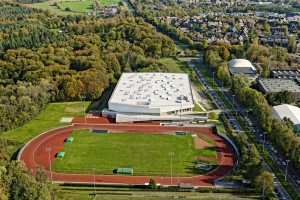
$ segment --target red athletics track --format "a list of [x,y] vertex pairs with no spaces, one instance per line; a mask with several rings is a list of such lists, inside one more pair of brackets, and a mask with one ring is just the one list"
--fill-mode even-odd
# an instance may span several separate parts
[[[150,132],[165,133],[175,131],[187,131],[195,133],[204,133],[215,141],[218,151],[218,159],[219,167],[205,175],[199,175],[188,177],[173,177],[171,181],[171,177],[151,176],[133,176],[111,175],[95,175],[95,182],[98,184],[128,184],[132,185],[137,184],[143,184],[148,183],[150,178],[154,178],[156,182],[162,185],[177,185],[180,183],[189,183],[195,186],[213,186],[215,180],[223,177],[231,170],[235,163],[235,158],[234,151],[228,143],[219,136],[213,133],[211,128],[203,127],[162,126],[153,124],[114,124],[105,122],[102,124],[94,124],[95,120],[90,121],[90,119],[86,120],[87,124],[82,124],[80,120],[73,120],[77,123],[69,126],[48,131],[30,141],[21,151],[19,157],[32,172],[35,173],[36,169],[40,167],[46,169],[46,173],[50,179],[49,154],[46,149],[51,146],[50,159],[53,164],[55,158],[55,154],[61,150],[62,150],[65,138],[69,136],[74,129],[86,128],[99,129],[106,129],[111,131]],[[74,174],[60,173],[52,172],[52,181],[71,183],[94,183],[94,176],[86,174]]]

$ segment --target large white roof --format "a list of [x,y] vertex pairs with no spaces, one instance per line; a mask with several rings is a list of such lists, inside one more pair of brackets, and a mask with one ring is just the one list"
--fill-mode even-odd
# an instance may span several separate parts
[[177,110],[181,108],[192,108],[194,104],[190,83],[188,75],[183,73],[123,73],[120,78],[116,87],[109,101],[109,109],[111,110],[127,112],[135,112],[135,110],[132,111],[123,107],[126,105],[132,109],[136,108],[137,113],[139,108],[143,108],[144,113],[148,113],[147,109],[157,109],[151,113],[162,112],[168,112],[173,110]]
[[296,124],[300,124],[300,108],[292,105],[286,104],[281,104],[283,105],[274,106],[273,109],[275,116],[281,119],[285,118],[283,117],[289,118],[296,126]]
[[247,74],[256,73],[256,69],[252,64],[251,62],[245,59],[233,59],[228,62],[229,68],[232,73],[243,73]]
[[230,68],[231,67],[240,67],[238,68],[243,67],[248,67],[254,69],[255,69],[251,62],[249,60],[243,59],[233,59],[229,61]]

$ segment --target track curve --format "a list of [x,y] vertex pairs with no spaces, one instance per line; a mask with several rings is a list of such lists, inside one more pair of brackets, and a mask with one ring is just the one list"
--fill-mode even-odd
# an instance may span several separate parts
[[[213,186],[215,180],[219,179],[228,174],[235,164],[235,156],[234,151],[231,145],[218,135],[214,134],[212,128],[204,127],[193,127],[171,126],[163,126],[154,124],[149,125],[145,124],[112,124],[108,123],[98,124],[91,123],[85,124],[78,122],[73,124],[72,125],[48,131],[38,136],[27,143],[19,153],[18,159],[24,162],[27,167],[34,173],[35,173],[38,168],[44,168],[48,177],[51,178],[50,165],[55,159],[55,154],[63,149],[64,141],[71,133],[75,129],[89,128],[94,129],[106,129],[112,131],[123,131],[160,133],[174,131],[187,131],[195,133],[203,133],[210,137],[215,142],[218,152],[218,162],[219,166],[214,170],[204,175],[197,175],[189,177],[175,177],[151,176],[133,176],[111,175],[105,175],[79,174],[60,173],[54,172],[52,174],[52,180],[57,182],[72,183],[94,183],[94,181],[98,184],[119,184],[138,185],[148,183],[150,178],[155,179],[156,183],[163,185],[177,185],[180,183],[188,183],[194,186]],[[48,151],[50,147],[52,151]]]

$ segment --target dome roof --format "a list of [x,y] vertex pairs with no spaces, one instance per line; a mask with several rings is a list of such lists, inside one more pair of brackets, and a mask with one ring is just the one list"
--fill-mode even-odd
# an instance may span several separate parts
[[251,68],[252,70],[256,70],[254,66],[253,66],[251,62],[245,59],[233,59],[231,60],[230,60],[228,64],[229,64],[229,67],[234,68]]
[[283,105],[274,106],[273,109],[275,116],[276,116],[281,119],[285,118],[284,117],[288,118],[295,124],[300,124],[300,108],[292,105],[286,104],[281,104]]

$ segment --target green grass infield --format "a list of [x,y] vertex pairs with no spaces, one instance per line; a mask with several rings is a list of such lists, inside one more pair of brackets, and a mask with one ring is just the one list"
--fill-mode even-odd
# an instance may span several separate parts
[[[171,159],[172,159],[173,176],[189,176],[203,173],[194,168],[198,156],[215,156],[216,152],[214,153],[195,149],[193,139],[191,135],[178,136],[174,135],[146,134],[138,133],[121,133],[99,134],[91,132],[87,130],[82,130],[71,133],[74,138],[73,143],[65,144],[63,151],[66,153],[64,158],[55,160],[53,168],[56,171],[74,173],[93,173],[93,171],[98,174],[112,174],[113,169],[123,167],[134,168],[134,175],[170,175]],[[215,166],[216,162],[208,161]]]

